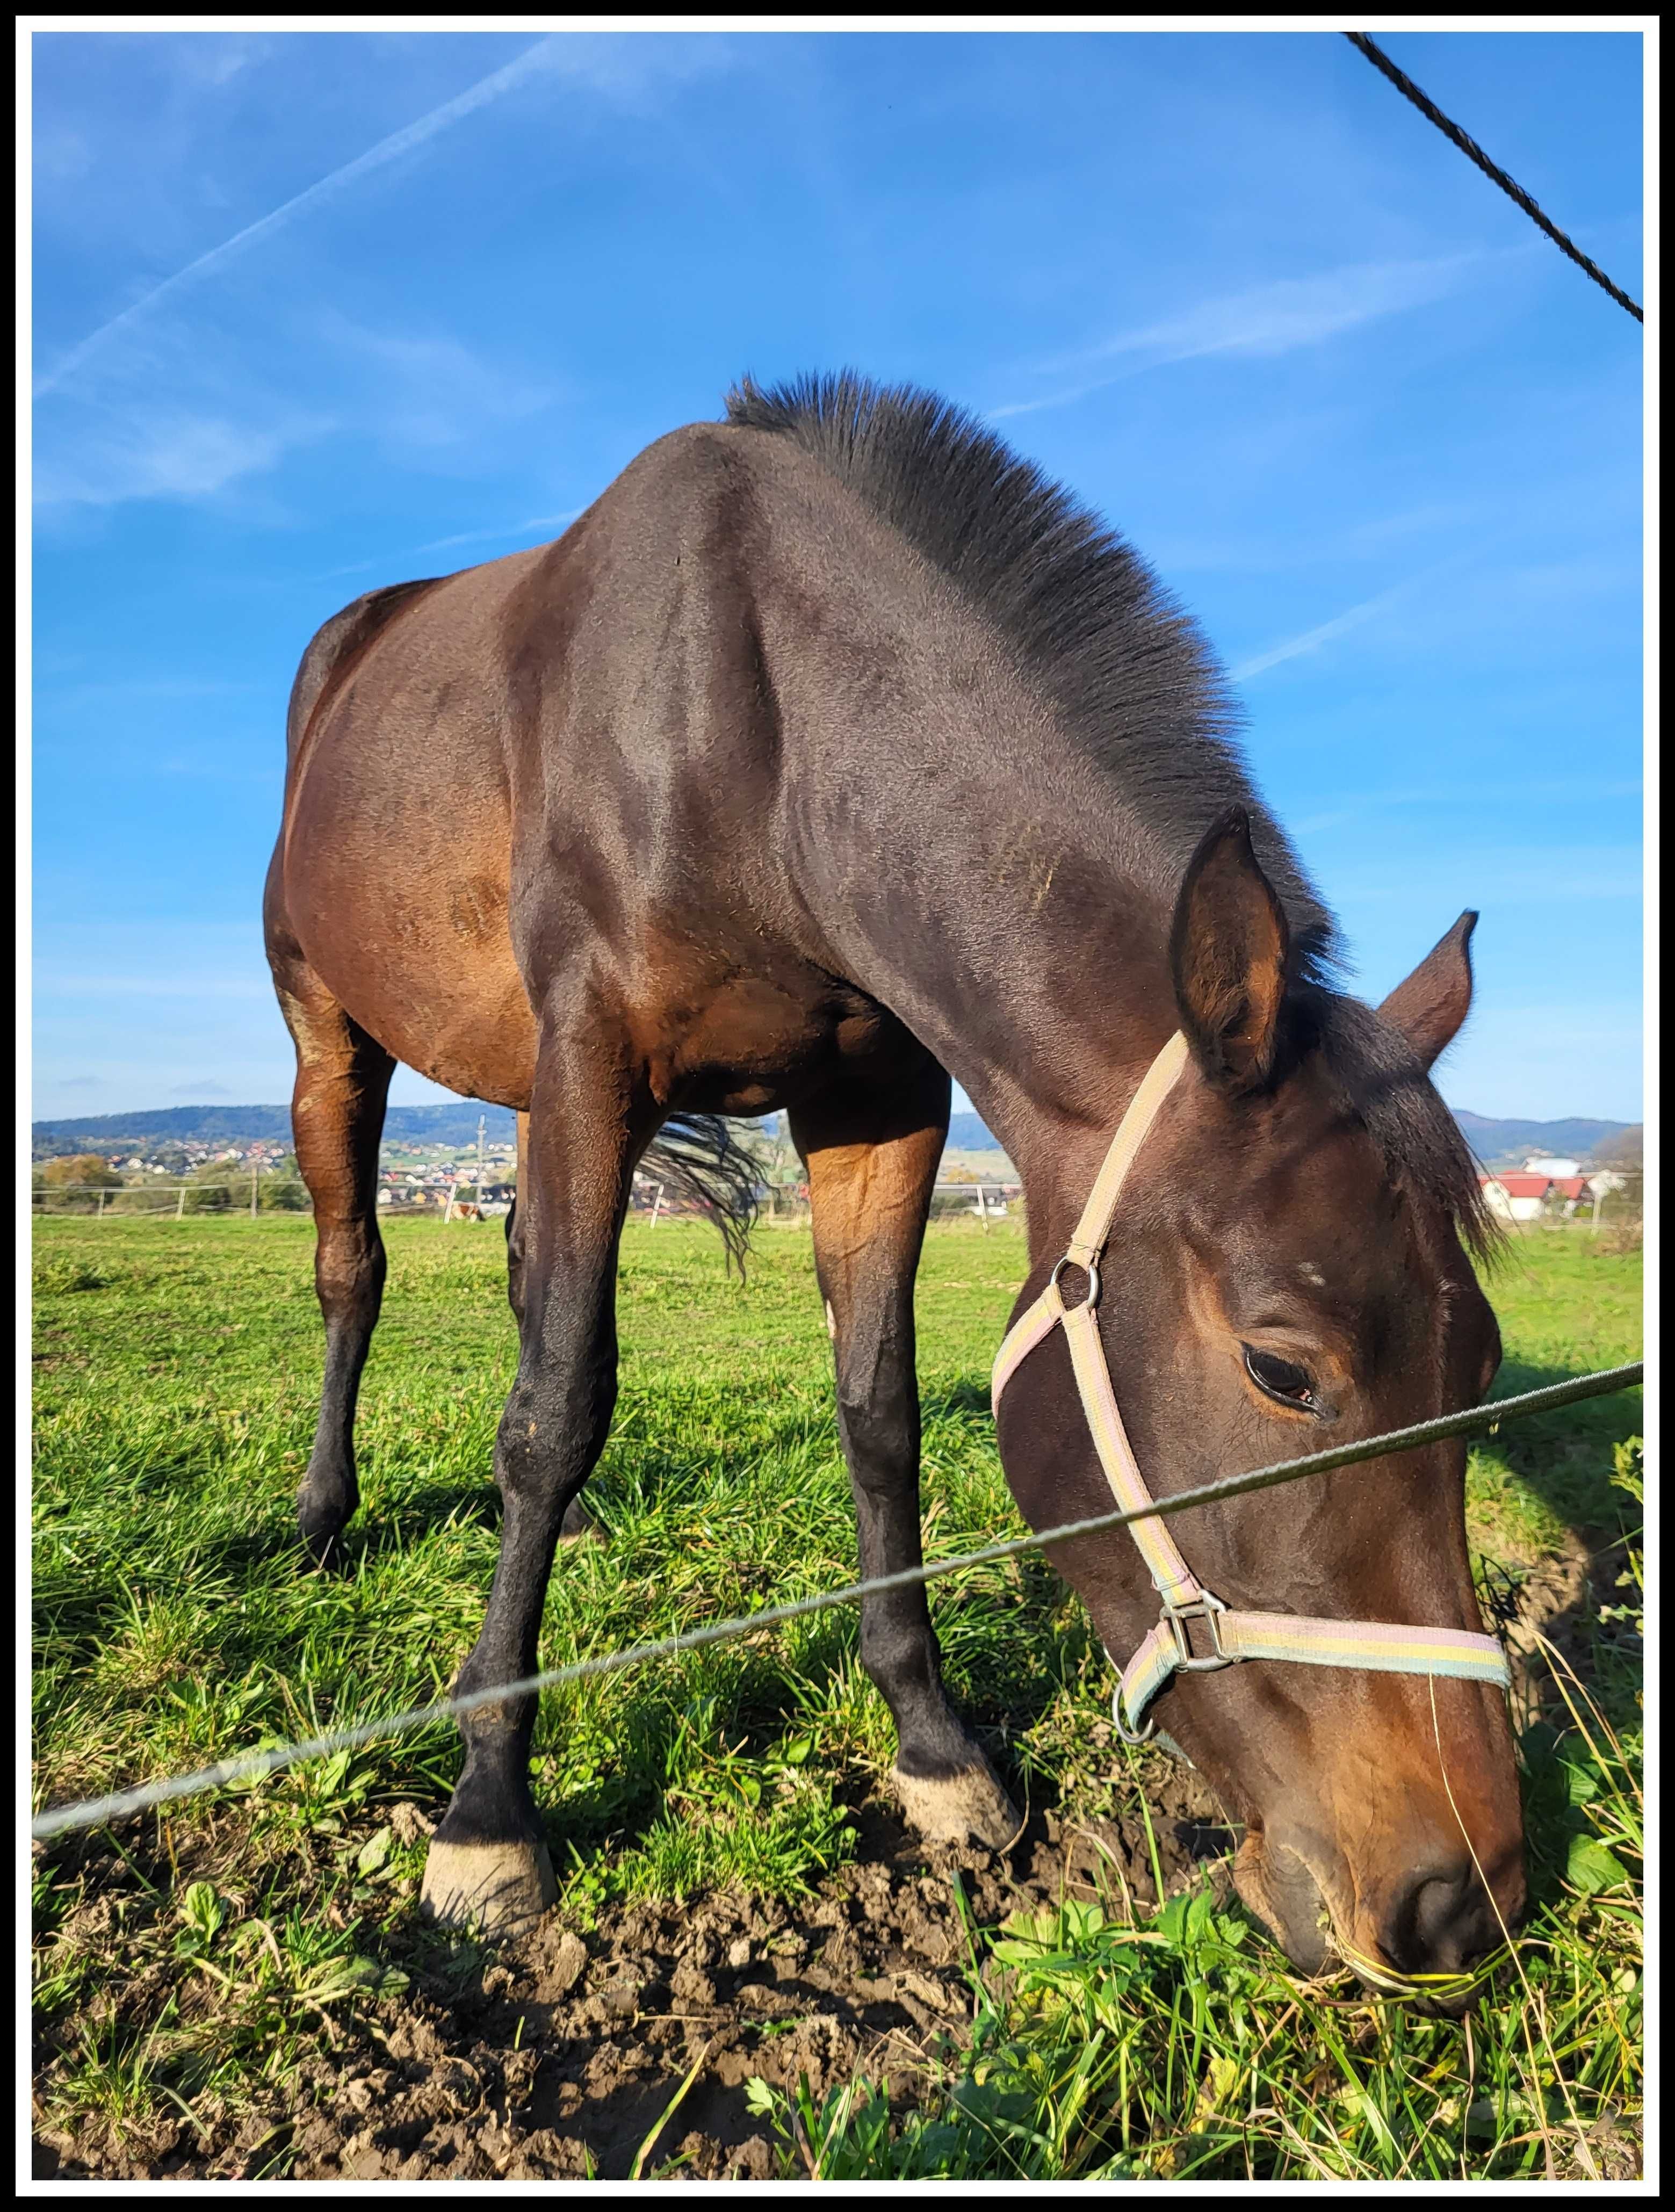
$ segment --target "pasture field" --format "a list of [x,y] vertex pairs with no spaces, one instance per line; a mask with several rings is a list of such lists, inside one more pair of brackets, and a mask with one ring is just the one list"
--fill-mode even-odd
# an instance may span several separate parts
[[[1039,1560],[978,1570],[932,1586],[949,1683],[1030,1816],[1008,1860],[920,1850],[881,1797],[891,1735],[845,1609],[544,1697],[534,1765],[563,1892],[551,1924],[501,1954],[424,1927],[415,1911],[423,1843],[457,1771],[458,1736],[440,1727],[45,1848],[34,1854],[37,2172],[76,2176],[492,2178],[613,2174],[1617,2178],[1637,2169],[1641,1994],[1637,1392],[1512,1425],[1471,1454],[1469,1510],[1487,1595],[1526,1656],[1518,1690],[1538,1910],[1469,2027],[1365,1999],[1348,1980],[1304,1987],[1229,1898],[1219,1814],[1190,1775],[1112,1738],[1108,1670],[1075,1602]],[[390,1283],[361,1401],[361,1504],[341,1575],[302,1571],[291,1506],[311,1437],[322,1353],[306,1218],[36,1223],[35,1798],[58,1802],[442,1695],[478,1626],[498,1541],[492,1438],[515,1357],[499,1226],[389,1222]],[[856,1539],[832,1413],[830,1356],[806,1233],[761,1231],[742,1283],[705,1227],[679,1220],[626,1231],[620,1304],[624,1381],[612,1441],[587,1494],[599,1531],[563,1549],[546,1610],[542,1663],[552,1665],[852,1580]],[[948,1554],[1021,1531],[991,1444],[987,1371],[1026,1262],[1020,1229],[935,1226],[919,1285],[928,1553]],[[1518,1238],[1489,1284],[1507,1344],[1502,1395],[1637,1356],[1640,1256],[1579,1233]]]

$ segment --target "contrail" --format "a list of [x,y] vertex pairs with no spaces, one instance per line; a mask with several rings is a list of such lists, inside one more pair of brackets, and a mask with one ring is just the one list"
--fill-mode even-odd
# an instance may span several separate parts
[[1286,641],[1239,665],[1229,672],[1233,682],[1244,682],[1288,659],[1313,651],[1351,629],[1398,598],[1409,586],[1404,584],[1373,596],[1335,617]]
[[377,144],[182,268],[85,338],[34,385],[34,398],[53,392],[79,370],[106,341],[131,325],[155,304],[222,265],[258,240],[273,233],[299,214],[428,140],[556,61],[563,41],[557,36],[542,40],[509,64]]
[[1463,547],[1431,563],[1397,584],[1352,606],[1341,614],[1303,633],[1297,635],[1236,665],[1229,672],[1232,682],[1241,683],[1288,660],[1313,651],[1355,627],[1431,579],[1495,549],[1502,540],[1499,533],[1484,545]]

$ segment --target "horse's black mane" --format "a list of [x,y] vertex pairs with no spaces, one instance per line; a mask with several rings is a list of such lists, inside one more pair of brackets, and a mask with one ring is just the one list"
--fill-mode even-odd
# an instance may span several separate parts
[[1116,787],[1176,884],[1201,836],[1216,817],[1235,804],[1249,811],[1255,850],[1286,910],[1299,970],[1315,981],[1333,965],[1337,927],[1252,785],[1236,744],[1240,713],[1199,629],[1120,535],[970,415],[933,393],[911,386],[882,387],[849,373],[803,378],[764,392],[746,378],[727,397],[728,422],[784,435],[808,453],[962,589],[1005,640],[1026,678],[1050,698],[1070,740],[1117,772]]
[[746,376],[726,398],[728,422],[784,436],[809,454],[959,586],[1005,640],[1026,677],[1051,699],[1070,741],[1117,772],[1120,793],[1178,880],[1209,823],[1234,804],[1248,810],[1255,852],[1286,911],[1291,933],[1297,1028],[1314,1042],[1400,1182],[1446,1208],[1472,1247],[1483,1250],[1491,1237],[1473,1159],[1459,1130],[1405,1043],[1360,1003],[1330,989],[1339,952],[1337,927],[1250,781],[1236,741],[1240,716],[1218,665],[1192,621],[1118,534],[972,416],[935,394],[911,386],[886,387],[850,373],[806,376],[764,391]]

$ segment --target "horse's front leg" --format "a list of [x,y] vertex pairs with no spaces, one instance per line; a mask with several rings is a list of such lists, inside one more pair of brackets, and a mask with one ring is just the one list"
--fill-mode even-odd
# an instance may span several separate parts
[[[916,1370],[913,1288],[935,1176],[946,1137],[950,1099],[948,1077],[922,1049],[903,1040],[906,1067],[875,1089],[831,1091],[792,1116],[792,1133],[808,1170],[817,1271],[834,1342],[840,1433],[856,1507],[861,1572],[870,1580],[922,1562],[919,1491],[920,1410]],[[862,1662],[889,1705],[898,1729],[898,1755],[892,1781],[907,1818],[928,1839],[1007,1844],[1020,1826],[1007,1793],[947,1698],[923,1584],[865,1600],[861,1620]]]
[[[505,1508],[499,1560],[482,1632],[456,1682],[456,1693],[466,1694],[535,1674],[541,1615],[561,1523],[605,1445],[615,1401],[617,1365],[614,1295],[618,1244],[636,1149],[625,1068],[600,1038],[543,1032],[518,1197],[520,1365],[496,1441],[496,1475]],[[550,1906],[557,1893],[543,1826],[531,1790],[527,1766],[538,1699],[530,1694],[481,1706],[460,1719],[466,1759],[448,1812],[430,1845],[422,1895],[431,1917],[498,1935],[514,1931]]]

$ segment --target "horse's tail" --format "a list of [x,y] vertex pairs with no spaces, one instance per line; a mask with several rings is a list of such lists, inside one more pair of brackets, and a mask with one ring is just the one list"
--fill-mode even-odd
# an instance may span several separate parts
[[750,1233],[758,1215],[758,1164],[740,1142],[728,1121],[716,1115],[676,1115],[666,1121],[642,1158],[641,1171],[662,1182],[672,1194],[695,1204],[714,1222],[723,1239],[729,1265],[736,1264],[742,1273]]

